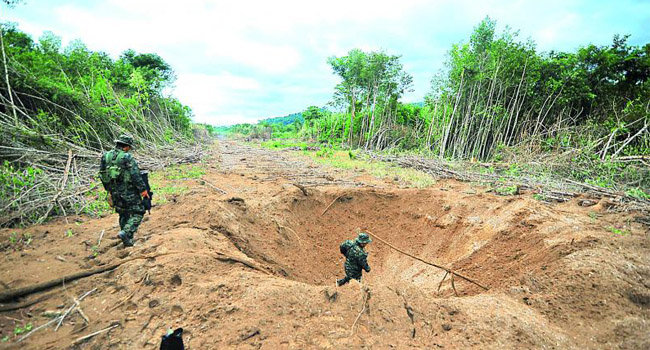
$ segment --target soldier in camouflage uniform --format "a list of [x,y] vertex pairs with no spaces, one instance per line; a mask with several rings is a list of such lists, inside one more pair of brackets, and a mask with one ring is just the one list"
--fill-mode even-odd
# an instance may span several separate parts
[[347,283],[352,279],[356,279],[357,281],[361,281],[362,271],[370,272],[370,268],[367,262],[367,252],[363,251],[365,246],[372,241],[367,233],[359,233],[358,237],[353,241],[346,241],[341,246],[341,251],[347,257],[344,266],[346,275],[344,278],[337,280],[337,285],[341,286]]
[[136,161],[129,152],[133,148],[134,142],[132,137],[128,135],[120,135],[115,142],[115,148],[112,150],[102,155],[100,166],[100,178],[105,189],[109,194],[108,200],[110,205],[114,207],[119,216],[120,231],[117,236],[122,240],[125,247],[133,246],[133,238],[143,218],[145,211],[142,201],[142,197],[149,197],[145,184],[142,178]]

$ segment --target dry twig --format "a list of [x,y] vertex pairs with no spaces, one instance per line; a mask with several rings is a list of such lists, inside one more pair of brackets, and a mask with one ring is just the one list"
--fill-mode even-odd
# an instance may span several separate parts
[[210,187],[216,191],[221,193],[222,194],[226,194],[228,193],[224,190],[215,186],[215,185],[208,181],[204,179],[201,179],[201,181],[202,181]]
[[351,330],[351,335],[355,334],[354,333],[355,327],[362,314],[364,313],[367,307],[369,297],[370,293],[369,289],[366,287],[362,286],[362,288],[365,292],[362,300],[362,309],[361,309],[352,325]]
[[101,241],[105,232],[105,230],[102,230],[99,237],[97,245],[97,248],[99,248],[101,243]]
[[321,214],[322,217],[329,209],[333,204],[343,196],[346,194],[344,193],[335,198],[325,209]]
[[79,343],[85,340],[93,337],[97,335],[102,333],[107,332],[115,328],[120,326],[119,324],[115,324],[111,326],[95,332],[89,334],[76,339],[72,344],[74,345]]
[[80,302],[82,300],[98,288],[94,288],[94,289],[89,291],[85,293],[77,299],[74,299],[75,302],[71,308],[62,315],[55,318],[44,324],[40,326],[35,328],[18,339],[18,342],[22,342],[22,341],[30,336],[37,331],[46,327],[58,321],[58,323],[55,332],[63,321],[63,320],[74,306],[77,306]]

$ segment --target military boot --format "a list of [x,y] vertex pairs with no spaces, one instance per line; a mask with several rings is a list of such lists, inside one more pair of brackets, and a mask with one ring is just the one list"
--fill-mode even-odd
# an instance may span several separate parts
[[122,242],[125,247],[129,247],[133,246],[133,242],[132,239],[130,239],[124,231],[120,231],[118,234],[118,238],[120,238]]

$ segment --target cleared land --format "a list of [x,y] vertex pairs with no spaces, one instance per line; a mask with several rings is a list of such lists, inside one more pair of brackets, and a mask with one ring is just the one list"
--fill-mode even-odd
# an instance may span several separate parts
[[[200,172],[158,177],[157,182],[165,201],[146,216],[135,247],[127,250],[116,244],[117,219],[115,214],[99,219],[69,217],[38,226],[0,231],[2,263],[0,292],[123,261],[120,267],[15,301],[20,303],[41,300],[31,306],[2,312],[0,328],[7,339],[0,347],[10,349],[158,349],[160,337],[168,327],[184,327],[188,349],[235,348],[446,348],[604,348],[649,349],[648,325],[650,298],[650,246],[648,226],[636,221],[641,213],[609,213],[607,199],[585,208],[577,197],[561,204],[547,205],[527,195],[499,196],[480,186],[454,180],[440,180],[426,189],[401,188],[394,180],[379,180],[360,171],[326,168],[295,152],[259,149],[223,141]],[[448,267],[489,286],[488,292],[456,277],[453,290],[449,276],[441,283],[445,272],[407,257],[375,240],[368,248],[372,273],[365,275],[363,286],[353,283],[336,289],[334,281],[343,274],[338,243],[354,236],[357,229],[368,229],[403,250]],[[71,309],[55,333],[56,321],[17,343],[28,332],[64,314]],[[81,337],[112,326],[116,328],[76,342]],[[78,308],[70,308],[88,291]],[[24,331],[14,336],[18,326]]]

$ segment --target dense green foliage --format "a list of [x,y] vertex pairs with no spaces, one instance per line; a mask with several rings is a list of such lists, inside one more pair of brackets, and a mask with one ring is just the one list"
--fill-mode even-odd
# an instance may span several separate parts
[[[156,153],[163,157],[173,158],[172,149],[205,136],[210,130],[206,127],[196,127],[191,122],[191,110],[163,92],[174,82],[174,72],[162,58],[155,54],[139,54],[130,49],[114,60],[105,53],[88,50],[82,42],[76,40],[63,49],[59,37],[48,31],[36,41],[10,24],[3,24],[0,33],[0,72],[2,77],[0,85],[0,129],[3,135],[0,142],[0,225],[42,221],[49,215],[101,211],[105,204],[95,189],[94,178],[100,152],[111,147],[119,134],[130,133],[136,141],[136,147],[153,156],[158,148],[167,150]],[[95,196],[96,200],[87,200],[84,194]]]
[[299,138],[352,148],[411,151],[451,159],[472,159],[502,161],[514,154],[531,160],[540,154],[564,156],[556,170],[577,179],[608,187],[618,182],[648,187],[650,175],[647,164],[650,145],[650,43],[638,47],[628,44],[628,36],[615,36],[610,46],[587,45],[574,52],[537,52],[534,42],[518,40],[518,33],[508,28],[498,34],[495,21],[486,18],[475,29],[468,41],[453,45],[448,54],[445,70],[432,79],[432,86],[425,103],[405,104],[398,100],[411,86],[411,76],[403,70],[399,57],[377,52],[350,51],[346,56],[329,58],[328,62],[341,81],[336,87],[331,106],[336,113],[310,106],[303,113],[304,123],[291,125],[263,122],[257,125],[235,126],[236,132],[253,137],[258,136],[288,138]]
[[[488,18],[479,24],[468,43],[456,45],[449,51],[448,74],[435,80],[427,105],[428,110],[424,118],[429,124],[425,143],[428,148],[436,149],[441,156],[489,159],[499,147],[529,143],[531,147],[590,147],[604,159],[609,153],[613,156],[637,154],[650,149],[650,139],[647,127],[649,114],[648,103],[650,96],[650,44],[640,47],[628,46],[626,37],[615,36],[612,45],[608,47],[587,46],[574,53],[537,53],[533,42],[517,42],[517,33],[507,29],[499,35],[495,32],[496,23]],[[611,142],[603,142],[611,135]]]
[[168,64],[156,54],[138,54],[131,50],[126,51],[119,59],[113,60],[106,53],[89,51],[80,41],[73,42],[67,47],[62,49],[60,38],[47,31],[36,43],[26,34],[9,25],[4,25],[2,33],[6,55],[6,68],[3,62],[0,71],[7,71],[16,111],[8,101],[9,91],[6,83],[1,85],[0,93],[5,101],[0,107],[4,122],[16,126],[4,129],[11,134],[3,140],[3,144],[19,142],[29,146],[41,147],[49,141],[44,135],[54,135],[66,141],[94,149],[101,149],[110,145],[117,134],[130,131],[141,142],[165,143],[191,137],[191,111],[175,99],[163,95],[163,89],[173,83],[174,75]]

